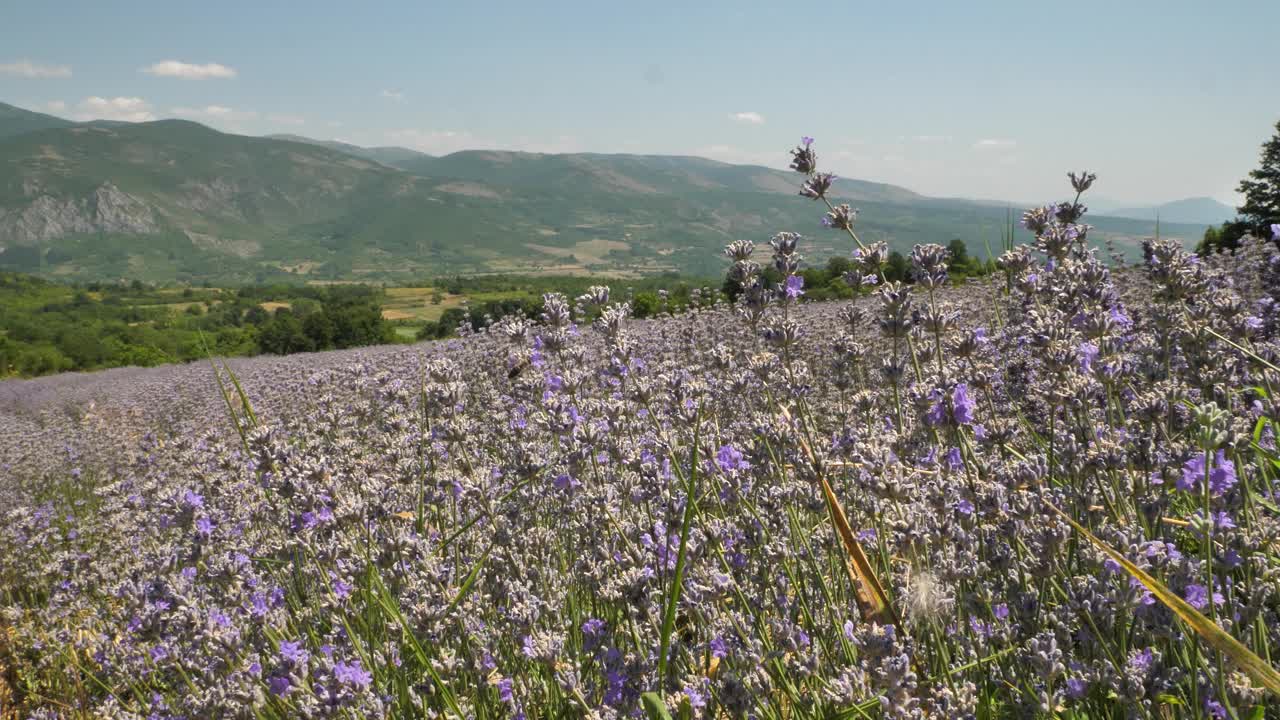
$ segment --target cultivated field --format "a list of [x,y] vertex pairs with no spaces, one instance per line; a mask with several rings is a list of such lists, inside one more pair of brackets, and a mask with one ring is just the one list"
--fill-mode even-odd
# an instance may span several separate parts
[[[508,317],[481,332],[438,343],[134,370],[1,383],[0,663],[7,669],[0,695],[24,717],[331,717],[1078,718],[1271,717],[1280,683],[1271,659],[1280,640],[1280,517],[1275,423],[1280,415],[1280,254],[1252,240],[1238,256],[1194,257],[1169,240],[1147,240],[1141,266],[1105,266],[1087,246],[1081,206],[1072,201],[1025,214],[1037,244],[1007,249],[994,276],[952,286],[944,247],[921,245],[911,255],[913,286],[883,281],[888,248],[857,239],[848,206],[828,205],[827,223],[857,246],[848,282],[873,289],[853,302],[804,304],[800,237],[776,234],[769,259],[745,240],[725,249],[739,294],[732,306],[698,294],[689,313],[640,322],[602,286],[575,298],[547,295],[541,318]],[[810,196],[825,200],[823,178],[805,164],[807,144],[794,153]],[[759,263],[770,262],[784,281],[764,284]],[[423,296],[402,292],[406,309]]]

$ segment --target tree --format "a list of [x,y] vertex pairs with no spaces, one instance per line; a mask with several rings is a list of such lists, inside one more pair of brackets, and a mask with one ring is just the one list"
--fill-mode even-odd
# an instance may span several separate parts
[[334,336],[336,332],[335,324],[327,313],[321,312],[314,312],[305,316],[302,323],[303,332],[311,341],[315,349],[320,350],[332,348],[334,343]]
[[281,308],[261,329],[258,338],[259,347],[262,352],[280,355],[309,351],[315,349],[310,339],[304,332],[301,322],[290,312]]
[[826,272],[828,279],[837,278],[841,278],[848,272],[856,268],[851,259],[841,256],[833,256],[828,261],[826,268]]
[[906,258],[901,252],[894,250],[890,254],[887,266],[884,269],[885,278],[890,281],[908,281],[910,273],[910,267]]
[[[1240,240],[1251,232],[1251,227],[1248,222],[1238,219],[1225,222],[1221,227],[1208,227],[1195,251],[1200,255],[1207,255],[1212,253],[1237,249],[1240,244]],[[1269,231],[1262,236],[1269,237]]]
[[1195,250],[1201,255],[1238,249],[1243,236],[1251,234],[1263,238],[1271,239],[1270,225],[1280,221],[1280,122],[1276,122],[1276,134],[1263,144],[1259,167],[1249,173],[1248,177],[1240,182],[1237,190],[1245,196],[1245,202],[1237,208],[1238,217],[1225,223],[1219,228],[1209,227]]
[[456,328],[464,322],[466,315],[464,310],[457,307],[445,309],[437,323],[439,329],[437,332],[437,337],[442,337],[454,332]]
[[636,295],[633,301],[633,307],[632,312],[634,317],[643,319],[655,315],[659,307],[659,300],[656,294],[651,292],[643,292]]
[[326,304],[324,311],[333,326],[333,346],[341,349],[375,344],[388,341],[391,335],[390,327],[384,322],[379,306],[355,303]]
[[1259,167],[1252,171],[1246,179],[1242,180],[1237,190],[1245,196],[1244,204],[1237,208],[1240,218],[1248,224],[1250,232],[1259,237],[1270,238],[1270,224],[1280,222],[1280,120],[1275,125],[1276,132],[1262,147],[1261,157]]
[[265,324],[270,320],[270,316],[265,309],[260,306],[255,304],[248,308],[245,312],[244,322],[248,324],[260,326]]

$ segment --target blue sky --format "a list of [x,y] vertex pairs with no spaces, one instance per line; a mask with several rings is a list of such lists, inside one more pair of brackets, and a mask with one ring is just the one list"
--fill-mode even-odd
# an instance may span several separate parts
[[369,145],[399,144],[438,154],[467,148],[689,154],[782,167],[800,134],[813,135],[827,167],[845,176],[896,183],[930,194],[1040,202],[1064,194],[1066,170],[1085,168],[1098,172],[1097,195],[1121,201],[1145,203],[1206,194],[1234,203],[1234,185],[1256,164],[1259,148],[1280,118],[1280,1],[1203,2],[894,2],[814,4],[730,2],[330,2],[135,2],[14,2],[0,12],[0,100],[68,117],[138,119],[184,116],[236,133],[290,132]]

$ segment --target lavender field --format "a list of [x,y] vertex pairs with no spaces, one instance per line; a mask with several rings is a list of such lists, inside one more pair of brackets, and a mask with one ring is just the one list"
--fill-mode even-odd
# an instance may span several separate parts
[[[541,318],[507,318],[476,334],[425,344],[0,383],[0,657],[0,716],[136,718],[289,717],[1090,718],[1279,718],[1280,466],[1275,427],[1280,415],[1280,257],[1267,241],[1249,241],[1238,254],[1197,258],[1169,240],[1149,239],[1141,265],[1116,265],[1089,245],[1081,196],[1094,178],[1072,175],[1071,201],[1025,213],[1037,245],[1006,248],[994,276],[952,284],[941,245],[916,246],[911,286],[880,281],[888,249],[858,241],[854,210],[837,203],[807,141],[793,152],[793,167],[829,230],[846,236],[858,268],[846,279],[867,291],[851,303],[804,303],[802,238],[790,232],[727,247],[725,266],[737,299],[702,293],[686,311],[640,322],[604,286],[576,299],[548,295]],[[767,263],[786,278],[773,287],[760,280]]]

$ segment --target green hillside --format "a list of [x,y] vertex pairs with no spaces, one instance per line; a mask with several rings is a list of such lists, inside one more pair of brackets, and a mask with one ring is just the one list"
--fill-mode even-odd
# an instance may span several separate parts
[[[418,175],[466,179],[508,187],[548,189],[578,193],[604,192],[631,195],[659,194],[666,195],[712,191],[759,192],[795,195],[796,179],[793,173],[757,166],[733,165],[697,157],[583,153],[571,154],[548,154],[501,151],[461,151],[442,157],[425,156],[396,162],[396,166]],[[858,180],[837,180],[841,196],[849,199],[908,202],[921,201],[923,197],[902,187]]]
[[0,141],[5,138],[43,129],[72,126],[72,122],[49,115],[30,111],[0,102]]
[[[74,280],[133,278],[155,281],[234,283],[327,280],[408,280],[429,275],[502,273],[635,276],[671,271],[712,277],[723,270],[722,246],[739,237],[762,242],[782,228],[809,235],[806,254],[814,263],[850,250],[847,238],[820,227],[823,206],[797,196],[797,175],[769,168],[731,165],[695,157],[466,151],[436,158],[393,147],[357,153],[348,146],[225,134],[189,121],[75,124],[19,110],[9,127],[29,130],[0,139],[0,268]],[[893,185],[841,179],[832,195],[860,207],[860,235],[906,251],[916,243],[963,239],[977,257],[998,244],[1007,209],[986,203],[928,198]],[[1095,238],[1112,237],[1132,255],[1155,224],[1139,220],[1097,218]],[[1164,223],[1161,233],[1195,241],[1204,228]],[[400,152],[399,156],[374,159],[380,151]]]
[[408,148],[393,146],[375,147],[367,148],[343,142],[335,141],[318,140],[294,134],[275,134],[267,136],[268,138],[317,145],[367,159],[392,167],[396,167],[404,163],[410,163],[422,158],[430,158],[431,156]]

